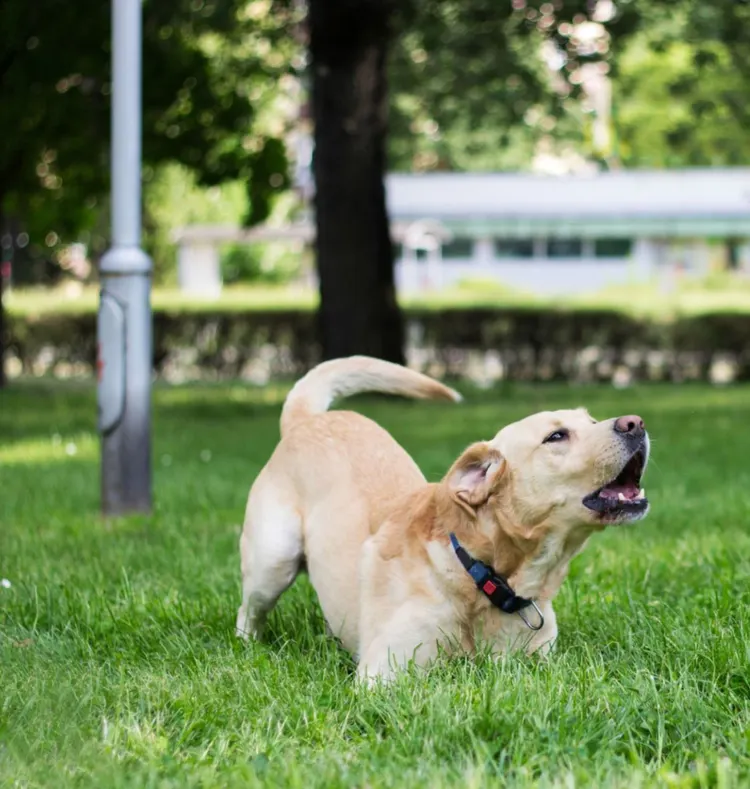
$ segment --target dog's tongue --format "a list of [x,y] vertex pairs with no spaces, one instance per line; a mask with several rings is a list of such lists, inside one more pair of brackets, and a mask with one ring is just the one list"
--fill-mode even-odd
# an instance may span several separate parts
[[607,486],[600,491],[600,497],[606,498],[619,499],[620,493],[627,499],[634,499],[638,498],[640,492],[638,487],[633,483],[616,484],[614,483]]

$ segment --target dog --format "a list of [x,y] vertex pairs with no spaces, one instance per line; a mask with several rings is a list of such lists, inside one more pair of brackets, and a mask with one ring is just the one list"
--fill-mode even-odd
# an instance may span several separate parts
[[540,412],[502,428],[493,439],[469,445],[440,482],[429,485],[409,454],[377,423],[352,411],[327,411],[335,398],[363,392],[379,392],[460,402],[460,394],[433,379],[398,365],[363,356],[323,362],[295,384],[281,409],[281,441],[251,487],[240,541],[242,593],[236,628],[239,637],[258,637],[268,612],[305,566],[331,631],[357,660],[357,676],[368,683],[388,679],[410,662],[427,667],[441,650],[448,654],[471,653],[484,643],[497,655],[516,648],[545,655],[556,640],[557,628],[552,602],[573,560],[592,534],[610,525],[629,523],[645,518],[650,506],[641,485],[651,446],[641,417],[630,415],[598,422],[583,409]]

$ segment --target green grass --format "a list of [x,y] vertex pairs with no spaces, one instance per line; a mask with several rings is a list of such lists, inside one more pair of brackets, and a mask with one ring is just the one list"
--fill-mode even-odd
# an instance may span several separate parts
[[241,644],[232,636],[239,588],[237,540],[248,487],[276,441],[279,391],[235,387],[159,388],[155,396],[155,515],[106,522],[98,516],[98,468],[93,394],[88,387],[25,383],[0,395],[0,576],[12,585],[0,585],[0,787],[192,787],[459,787],[463,789],[497,786],[750,787],[750,478],[746,433],[750,418],[750,388],[654,387],[631,390],[512,387],[471,397],[463,407],[365,400],[357,406],[380,421],[412,452],[429,478],[437,479],[462,447],[535,409],[585,403],[597,416],[642,412],[653,432],[653,462],[645,482],[654,510],[645,523],[596,536],[575,563],[556,604],[561,636],[549,662],[513,657],[494,664],[485,658],[441,664],[429,673],[405,676],[392,687],[368,692],[354,687],[352,662],[328,637],[308,582],[302,578],[278,605],[264,643]]
[[[687,281],[672,293],[666,293],[656,284],[620,285],[595,293],[574,297],[543,297],[507,288],[492,282],[470,281],[454,288],[401,298],[403,307],[424,309],[530,307],[565,307],[583,309],[597,308],[614,309],[631,314],[650,316],[695,315],[710,312],[750,313],[750,280],[744,276],[727,276],[702,281]],[[152,304],[156,311],[197,313],[265,310],[314,309],[318,302],[318,294],[301,286],[259,286],[228,286],[217,299],[203,300],[187,296],[176,290],[158,288],[153,291]],[[9,314],[33,318],[49,314],[71,314],[94,313],[98,302],[98,289],[89,287],[79,292],[62,289],[37,289],[13,290],[6,297]]]
[[[313,309],[317,304],[317,295],[311,290],[299,287],[266,286],[240,287],[225,287],[218,299],[199,299],[186,295],[175,289],[155,288],[152,294],[153,309],[168,312],[243,311],[258,310]],[[99,290],[93,286],[80,290],[66,290],[62,288],[40,288],[18,289],[9,292],[7,299],[7,310],[12,315],[36,317],[48,314],[82,314],[95,312],[98,306]]]

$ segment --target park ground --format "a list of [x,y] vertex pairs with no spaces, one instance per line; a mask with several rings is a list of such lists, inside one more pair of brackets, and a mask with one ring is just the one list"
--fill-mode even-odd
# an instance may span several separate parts
[[609,388],[511,387],[469,395],[462,406],[363,400],[356,407],[379,420],[413,454],[430,480],[439,478],[463,446],[536,409],[584,404],[598,417],[634,412],[644,415],[653,437],[653,460],[644,481],[653,509],[644,523],[597,535],[577,560],[556,604],[561,636],[549,661],[524,658],[461,660],[403,677],[391,687],[367,692],[354,686],[352,661],[326,636],[321,614],[305,578],[281,599],[263,643],[240,644],[232,635],[239,588],[237,541],[248,487],[275,444],[281,391],[240,386],[160,388],[155,392],[154,437],[155,514],[107,522],[98,515],[98,460],[94,393],[88,384],[18,383],[0,398],[0,786],[182,789],[192,787],[488,787],[750,787],[750,467],[747,462],[750,388],[652,387],[616,391]]

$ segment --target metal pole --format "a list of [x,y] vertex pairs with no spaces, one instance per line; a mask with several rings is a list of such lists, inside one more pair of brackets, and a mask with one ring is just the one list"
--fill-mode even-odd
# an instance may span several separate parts
[[102,511],[106,515],[118,515],[133,512],[148,512],[151,508],[150,406],[152,363],[152,334],[150,301],[151,261],[141,248],[141,0],[113,0],[112,24],[113,78],[111,174],[112,178],[112,245],[100,262],[101,296],[98,319],[98,387],[99,429],[102,437],[101,450]]

